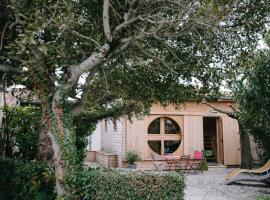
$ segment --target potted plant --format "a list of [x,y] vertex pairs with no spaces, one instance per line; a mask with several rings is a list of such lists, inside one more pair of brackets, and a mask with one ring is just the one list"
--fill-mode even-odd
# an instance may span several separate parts
[[128,163],[128,168],[132,169],[136,169],[137,164],[136,166],[135,162],[140,160],[140,158],[137,152],[133,150],[129,150],[128,152],[127,150],[126,156],[127,157],[125,157]]

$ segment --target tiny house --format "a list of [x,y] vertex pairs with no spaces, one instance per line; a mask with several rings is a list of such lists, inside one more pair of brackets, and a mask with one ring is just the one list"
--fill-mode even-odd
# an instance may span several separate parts
[[[94,134],[100,134],[100,146],[100,150],[90,153],[95,153],[95,157],[97,162],[110,167],[126,167],[125,153],[129,150],[135,150],[140,156],[141,160],[137,163],[139,169],[150,169],[153,167],[151,157],[151,152],[154,152],[161,157],[168,154],[177,156],[188,155],[193,156],[195,151],[208,150],[213,153],[208,158],[209,162],[225,165],[240,165],[240,140],[238,122],[224,114],[218,112],[204,104],[193,102],[185,102],[178,110],[172,104],[165,107],[156,104],[151,107],[150,114],[142,119],[133,119],[130,121],[125,118],[115,121],[103,120],[100,124],[99,132]],[[231,100],[227,99],[210,103],[216,107],[225,110],[231,110],[227,103],[232,103]],[[94,143],[93,139],[91,142]]]

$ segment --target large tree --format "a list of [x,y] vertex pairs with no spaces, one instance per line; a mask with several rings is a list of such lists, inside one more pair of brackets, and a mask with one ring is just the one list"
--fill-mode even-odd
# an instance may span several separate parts
[[59,196],[63,195],[68,188],[63,188],[63,181],[67,180],[72,171],[77,170],[81,161],[78,157],[78,144],[83,142],[79,136],[94,126],[87,125],[82,128],[80,122],[96,123],[96,121],[104,118],[145,113],[152,103],[157,102],[164,104],[171,102],[178,104],[189,99],[199,99],[203,96],[210,96],[218,92],[223,72],[236,66],[235,61],[244,54],[249,54],[253,47],[267,15],[269,3],[265,1],[244,1],[174,0],[114,0],[93,1],[85,0],[26,0],[3,0],[0,5],[1,12],[6,14],[0,15],[1,35],[1,46],[0,69],[12,77],[14,83],[23,84],[29,90],[35,91],[39,98],[43,115],[44,127],[41,136],[40,154],[43,147],[47,148],[47,136],[49,136],[53,150],[57,192]]
[[255,52],[253,58],[247,60],[245,69],[246,69],[242,79],[237,82],[236,88],[237,94],[235,95],[238,102],[240,111],[239,114],[240,121],[254,138],[257,143],[262,164],[270,159],[270,129],[269,125],[270,115],[270,101],[269,97],[270,93],[270,68],[269,64],[270,58],[270,53],[269,48],[270,40],[269,35],[265,38],[265,42],[266,49],[261,49]]

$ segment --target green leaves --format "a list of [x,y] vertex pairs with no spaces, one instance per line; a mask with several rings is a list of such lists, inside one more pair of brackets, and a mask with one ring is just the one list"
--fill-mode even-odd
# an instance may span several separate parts
[[18,106],[16,107],[6,107],[4,111],[6,114],[7,126],[5,130],[9,136],[12,151],[8,157],[15,158],[20,158],[28,160],[34,160],[37,152],[37,146],[39,135],[41,128],[41,112],[39,108],[32,106],[26,107]]
[[249,60],[249,67],[245,74],[244,84],[240,85],[236,94],[236,98],[239,103],[240,112],[239,113],[240,119],[244,126],[254,137],[256,142],[258,142],[259,147],[262,158],[262,161],[267,161],[270,157],[270,128],[269,124],[270,116],[270,67],[270,53],[269,48],[265,50],[261,50],[257,52],[254,58]]
[[48,200],[54,200],[56,196],[54,189],[54,174],[52,168],[42,163],[26,162],[19,160],[4,159],[6,160],[0,160],[0,171],[5,173],[0,173],[0,200],[8,200],[12,199],[17,200],[25,199]]
[[67,183],[70,187],[68,189],[67,199],[78,200],[96,199],[105,200],[109,200],[114,199],[123,200],[127,199],[134,200],[156,199],[173,200],[184,200],[184,191],[185,185],[184,178],[181,174],[174,172],[170,172],[165,175],[161,175],[149,173],[129,173],[125,174],[114,171],[106,171],[98,169],[90,169],[88,170],[84,170],[73,174],[69,174],[69,179]]

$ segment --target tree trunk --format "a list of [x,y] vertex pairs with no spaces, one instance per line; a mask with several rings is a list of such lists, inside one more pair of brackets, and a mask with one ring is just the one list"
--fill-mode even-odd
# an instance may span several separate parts
[[240,123],[238,121],[239,127],[240,136],[241,154],[241,168],[248,169],[252,169],[253,165],[253,161],[251,152],[250,143],[249,135]]
[[63,183],[64,173],[64,169],[63,162],[61,158],[61,153],[60,146],[57,142],[56,137],[55,137],[53,132],[51,131],[49,131],[49,135],[51,140],[52,145],[54,162],[53,161],[55,173],[56,189],[58,198],[59,197],[63,196],[65,193]]
[[48,126],[49,122],[49,114],[47,113],[43,113],[42,122],[42,127],[40,131],[38,143],[38,147],[37,154],[36,156],[37,160],[44,161],[52,164],[53,160],[53,155],[52,144],[50,136],[50,127]]
[[[51,164],[53,163],[53,153],[52,144],[50,136],[51,126],[50,111],[51,103],[50,99],[53,97],[48,94],[39,95],[39,96],[41,104],[42,116],[42,124],[41,129],[39,134],[38,145],[37,154],[36,156],[37,160],[43,161],[47,162]],[[47,87],[51,87],[53,86],[49,86]]]
[[70,111],[69,105],[65,103],[66,101],[64,94],[59,93],[63,91],[59,90],[60,92],[55,92],[54,98],[51,107],[52,113],[49,117],[50,124],[49,125],[50,129],[49,134],[51,141],[53,152],[53,157],[55,172],[56,184],[56,188],[58,197],[63,197],[67,193],[66,189],[63,184],[65,179],[70,175],[71,175],[74,170],[78,170],[76,163],[77,156],[76,146],[75,142],[76,142],[75,132],[73,127],[72,114]]

